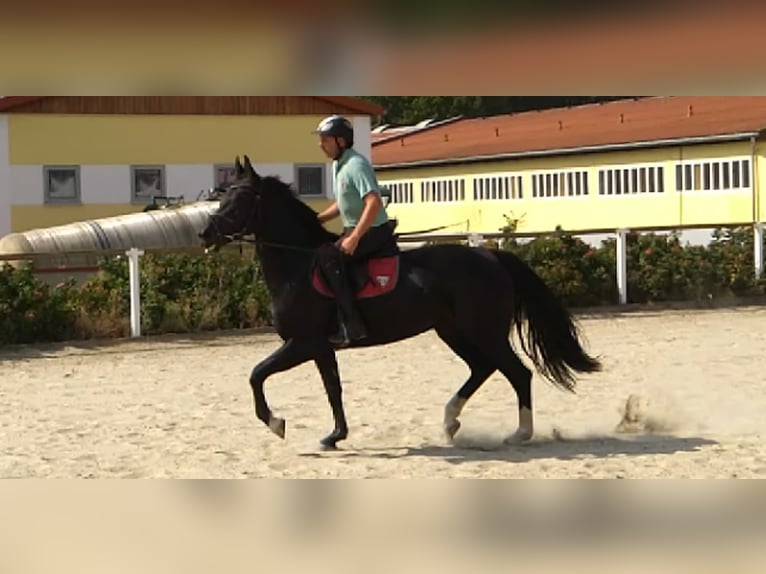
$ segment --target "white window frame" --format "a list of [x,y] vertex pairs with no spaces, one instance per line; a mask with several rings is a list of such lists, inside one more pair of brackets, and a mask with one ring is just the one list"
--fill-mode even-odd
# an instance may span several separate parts
[[136,180],[138,172],[151,170],[160,172],[160,191],[155,195],[162,197],[168,197],[168,192],[167,185],[166,170],[164,165],[130,165],[131,189],[131,201],[138,204],[149,203],[152,201],[152,197],[139,197],[138,195],[137,182]]
[[535,171],[530,173],[531,181],[532,198],[538,200],[546,200],[567,199],[574,200],[588,198],[591,190],[589,169],[584,168],[572,168],[568,169],[556,169]]
[[665,164],[658,162],[650,163],[619,165],[598,168],[598,196],[602,198],[617,197],[665,195],[667,191],[667,187],[665,183]]
[[430,178],[421,180],[420,185],[420,197],[421,203],[440,204],[452,204],[464,202],[466,199],[466,177],[456,177]]
[[523,176],[517,173],[492,173],[488,174],[480,174],[473,177],[473,201],[509,201],[522,200],[524,196]]
[[[677,193],[690,194],[749,193],[753,192],[753,159],[748,156],[712,158],[698,160],[684,160],[675,164],[675,188]],[[717,180],[718,187],[714,186]]]
[[402,180],[400,181],[388,181],[380,182],[381,187],[386,188],[390,193],[390,205],[413,204],[415,200],[415,182],[411,180]]
[[[45,165],[43,168],[43,177],[44,199],[44,204],[78,204],[82,202],[81,177],[81,170],[79,165]],[[50,172],[56,171],[70,171],[74,174],[75,186],[75,193],[74,197],[51,197]]]
[[213,177],[214,187],[217,187],[219,184],[219,173],[224,170],[228,171],[235,172],[235,166],[232,162],[231,164],[215,164],[213,167]]
[[[296,164],[294,167],[294,187],[296,192],[300,197],[311,198],[327,198],[327,165],[322,163],[318,163],[316,164]],[[319,194],[311,193],[303,193],[300,187],[300,172],[305,169],[317,169],[321,171],[321,190]]]

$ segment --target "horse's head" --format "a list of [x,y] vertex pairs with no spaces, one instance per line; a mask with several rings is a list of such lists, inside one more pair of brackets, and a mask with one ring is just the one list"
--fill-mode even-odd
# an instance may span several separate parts
[[218,209],[210,216],[208,224],[199,235],[203,242],[205,248],[219,247],[231,241],[233,236],[242,235],[258,234],[258,224],[260,217],[262,193],[261,186],[262,179],[253,168],[248,156],[244,156],[244,165],[238,156],[235,161],[235,180],[220,195],[220,201]]

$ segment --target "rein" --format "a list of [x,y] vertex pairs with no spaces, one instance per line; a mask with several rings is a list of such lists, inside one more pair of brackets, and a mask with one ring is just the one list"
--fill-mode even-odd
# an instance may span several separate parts
[[[226,240],[230,243],[240,242],[259,246],[263,246],[292,251],[308,253],[317,253],[320,248],[314,247],[310,248],[278,243],[263,241],[256,238],[251,239],[242,234],[234,234],[230,235],[222,233],[218,223],[217,219],[232,220],[218,214],[214,214],[210,219],[211,224],[215,227],[220,237]],[[463,224],[465,221],[423,230],[404,233],[394,233],[393,236],[396,241],[402,237],[421,235],[440,231]],[[259,200],[256,198],[253,203],[250,216],[247,218],[248,224],[245,230],[247,234],[248,229],[253,223],[254,215],[260,219],[261,211],[258,207]],[[232,185],[226,192],[236,189],[248,189],[248,187],[243,185]],[[258,227],[258,221],[255,221],[255,226]]]
[[[278,243],[268,242],[256,239],[251,239],[245,236],[239,235],[221,235],[231,243],[238,242],[259,246],[263,246],[306,253],[315,253],[319,251],[319,248],[310,248]],[[401,237],[413,236],[440,231],[463,224],[461,223],[451,224],[423,230],[403,233],[395,233],[393,238],[397,239]]]

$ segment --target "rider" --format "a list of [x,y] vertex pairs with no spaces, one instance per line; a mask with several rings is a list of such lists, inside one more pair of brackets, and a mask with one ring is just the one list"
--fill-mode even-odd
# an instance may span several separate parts
[[374,170],[369,160],[354,149],[354,128],[350,121],[342,116],[335,115],[324,119],[315,132],[320,138],[320,147],[333,162],[334,190],[335,202],[317,216],[323,224],[340,217],[344,227],[340,240],[328,248],[320,251],[320,263],[339,304],[340,318],[340,331],[329,339],[338,346],[348,346],[351,342],[367,338],[366,328],[355,305],[355,296],[347,279],[345,271],[350,263],[360,262],[377,252],[393,240],[393,230],[381,198],[380,189]]

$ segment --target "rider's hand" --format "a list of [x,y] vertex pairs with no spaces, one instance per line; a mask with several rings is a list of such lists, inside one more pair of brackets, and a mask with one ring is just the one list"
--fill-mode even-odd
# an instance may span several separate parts
[[359,238],[355,234],[351,234],[342,240],[340,248],[343,253],[349,256],[353,256],[356,251],[359,243]]

